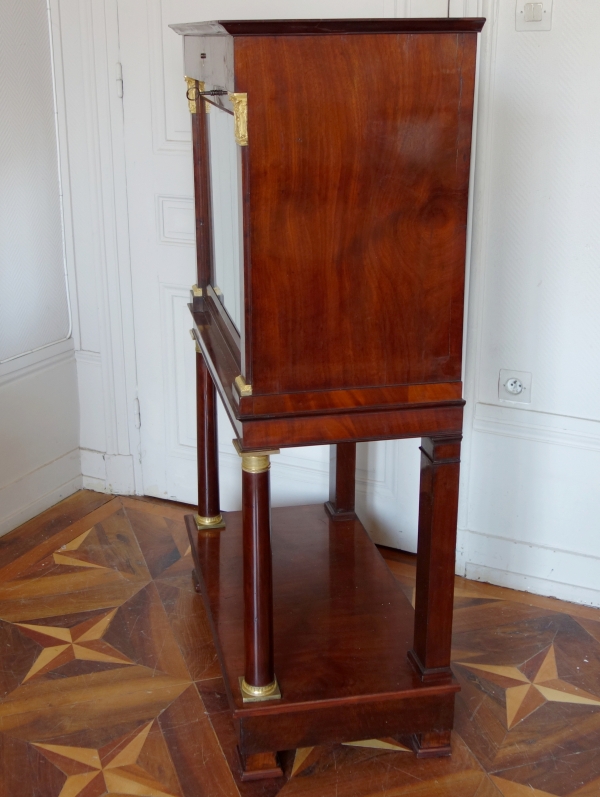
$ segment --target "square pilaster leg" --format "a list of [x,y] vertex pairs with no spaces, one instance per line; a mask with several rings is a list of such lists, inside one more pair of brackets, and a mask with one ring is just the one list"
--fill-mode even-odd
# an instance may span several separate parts
[[450,661],[457,521],[461,436],[443,438],[423,438],[421,449],[421,465],[418,546],[415,604],[415,622],[413,647],[409,654],[409,658],[423,681],[451,678]]

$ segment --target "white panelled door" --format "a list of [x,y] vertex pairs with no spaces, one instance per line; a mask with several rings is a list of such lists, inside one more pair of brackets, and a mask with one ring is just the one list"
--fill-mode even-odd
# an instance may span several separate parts
[[[191,503],[196,503],[195,354],[189,331],[191,325],[187,306],[190,286],[195,282],[194,214],[190,124],[183,77],[182,38],[169,29],[168,24],[216,19],[414,16],[448,16],[448,0],[291,0],[285,3],[273,0],[118,0],[120,46],[123,80],[125,141],[138,383],[141,425],[143,486],[145,494]],[[418,440],[359,445],[357,476],[357,503],[359,516],[376,541],[406,550],[416,550],[419,463]],[[327,500],[329,450],[328,446],[284,450],[272,460],[272,497],[274,505],[320,502]],[[233,432],[221,407],[219,421],[221,497],[222,509],[233,510],[241,507],[241,463],[231,444]]]

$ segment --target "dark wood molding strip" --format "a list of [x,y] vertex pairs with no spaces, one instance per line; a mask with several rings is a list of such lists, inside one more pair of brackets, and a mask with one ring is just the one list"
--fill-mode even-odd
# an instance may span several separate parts
[[233,36],[279,36],[360,34],[379,33],[458,33],[481,32],[486,18],[456,18],[422,19],[376,18],[372,19],[271,20],[232,20],[191,23],[180,25],[170,25],[172,29],[183,35],[214,36],[223,36],[229,34]]

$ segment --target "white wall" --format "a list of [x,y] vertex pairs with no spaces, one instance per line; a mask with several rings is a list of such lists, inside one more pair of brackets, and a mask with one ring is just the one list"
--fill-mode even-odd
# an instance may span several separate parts
[[74,299],[78,313],[76,352],[80,407],[80,438],[83,485],[91,489],[125,494],[143,491],[139,470],[139,424],[136,397],[136,361],[134,348],[125,171],[123,157],[122,103],[117,86],[119,51],[117,4],[111,0],[52,0],[53,19],[62,54],[66,126],[66,150],[69,160],[73,226],[73,257],[76,280]]
[[80,488],[78,400],[66,268],[66,248],[63,244],[61,181],[67,174],[58,161],[57,134],[60,130],[55,111],[51,39],[46,0],[17,1],[5,0],[0,5],[0,169],[0,535]]
[[[469,432],[463,473],[458,568],[465,576],[600,606],[599,578],[600,566],[600,313],[600,150],[597,143],[600,120],[600,53],[596,42],[600,24],[600,4],[595,0],[555,0],[551,32],[515,32],[515,3],[502,0],[493,6],[498,19],[483,60],[490,64],[481,85],[466,376]],[[498,381],[500,368],[532,373],[531,403],[513,404],[498,401]]]

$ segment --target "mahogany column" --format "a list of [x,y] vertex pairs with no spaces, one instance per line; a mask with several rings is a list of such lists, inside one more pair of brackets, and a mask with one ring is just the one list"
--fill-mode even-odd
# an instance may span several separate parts
[[355,481],[356,459],[356,443],[339,443],[330,447],[329,496],[329,501],[325,503],[325,509],[333,520],[347,520],[355,518]]
[[215,387],[197,343],[196,346],[197,427],[198,491],[198,512],[195,517],[196,523],[199,530],[211,528],[223,528],[224,524],[220,511],[218,461],[217,412]]
[[411,658],[424,680],[451,675],[450,660],[458,503],[458,496],[461,437],[446,438],[422,438],[417,571],[416,580],[414,646],[411,652]]
[[239,681],[244,702],[276,699],[281,697],[274,671],[273,642],[273,601],[270,502],[270,455],[279,451],[262,452],[240,452],[242,459],[242,490],[244,633],[245,667],[244,675]]
[[[409,659],[424,681],[449,680],[452,676],[450,664],[455,566],[461,436],[443,438],[422,438],[418,543],[415,603],[415,619],[413,649],[408,652]],[[450,755],[450,727],[414,736],[416,753],[421,757]]]

